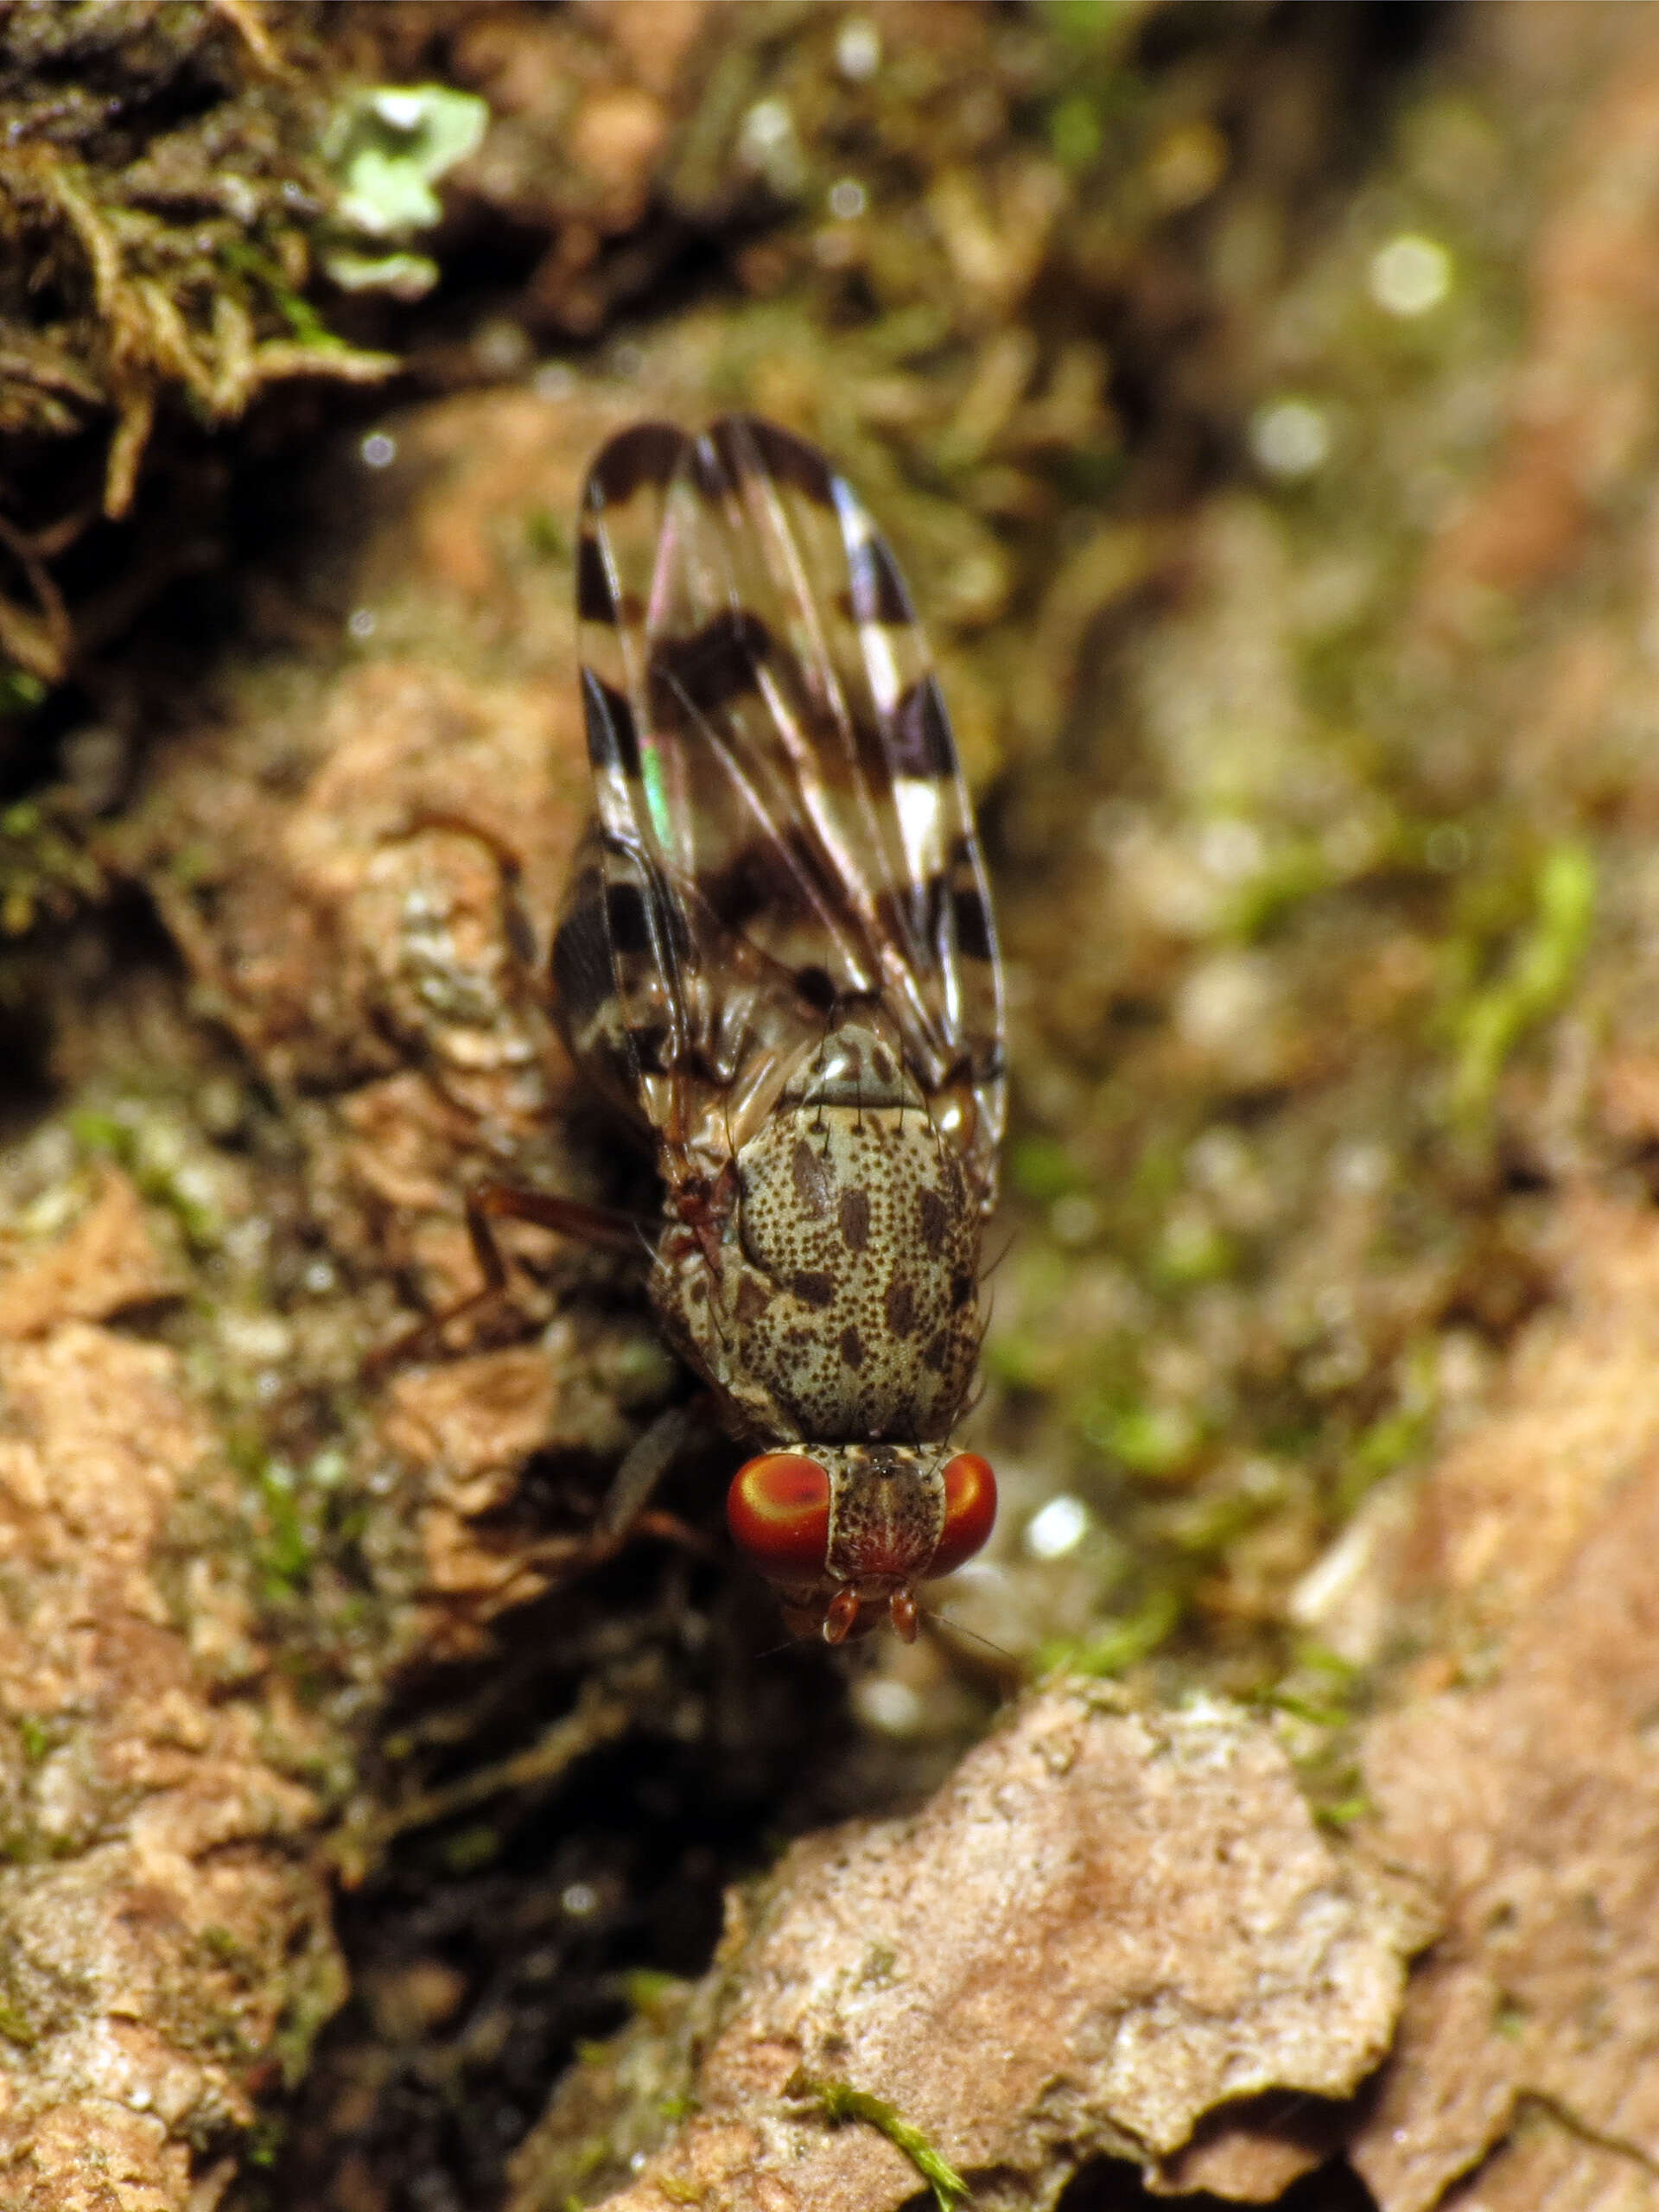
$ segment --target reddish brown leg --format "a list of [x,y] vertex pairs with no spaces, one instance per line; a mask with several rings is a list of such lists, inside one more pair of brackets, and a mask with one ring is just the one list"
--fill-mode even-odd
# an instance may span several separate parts
[[620,1463],[586,1545],[568,1560],[565,1571],[569,1573],[600,1566],[615,1555],[638,1535],[651,1535],[708,1560],[719,1556],[706,1537],[672,1512],[649,1504],[650,1493],[699,1428],[713,1425],[712,1402],[704,1392],[684,1403],[666,1408],[640,1433]]
[[484,1185],[467,1192],[465,1214],[470,1241],[485,1281],[480,1288],[420,1322],[385,1346],[371,1354],[363,1365],[365,1376],[374,1381],[394,1365],[436,1347],[449,1324],[502,1294],[508,1285],[507,1266],[489,1224],[496,1218],[524,1220],[600,1247],[635,1257],[650,1256],[649,1230],[634,1217],[564,1197],[508,1185]]
[[428,830],[448,830],[469,837],[485,847],[495,858],[501,874],[503,920],[508,942],[522,968],[533,969],[537,960],[535,932],[519,897],[523,868],[518,854],[491,829],[463,816],[443,810],[422,808],[409,815],[400,834],[408,838]]

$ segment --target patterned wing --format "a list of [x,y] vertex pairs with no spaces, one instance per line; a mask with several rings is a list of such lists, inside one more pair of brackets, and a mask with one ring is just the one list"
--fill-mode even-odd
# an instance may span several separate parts
[[881,1011],[916,1080],[931,1097],[971,1091],[977,1109],[953,1126],[988,1199],[1003,1113],[1001,991],[988,889],[943,702],[896,563],[849,486],[805,442],[753,417],[725,416],[696,442],[664,424],[640,424],[609,443],[594,466],[585,501],[578,575],[587,712],[599,819],[555,950],[568,1029],[592,1070],[671,1142],[694,1141],[723,1093],[725,1116],[791,1046],[820,1039],[842,1010]]

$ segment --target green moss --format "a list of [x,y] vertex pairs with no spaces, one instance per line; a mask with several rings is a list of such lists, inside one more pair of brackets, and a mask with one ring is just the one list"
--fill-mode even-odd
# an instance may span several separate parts
[[48,685],[39,676],[27,670],[0,663],[0,715],[15,716],[27,714],[43,701],[48,694]]
[[275,2165],[286,2136],[286,2122],[275,2113],[263,2113],[257,2120],[248,2136],[244,2154],[247,2163],[255,2168],[268,2169]]
[[988,1375],[1010,1391],[1034,1392],[1042,1389],[1052,1378],[1052,1365],[1046,1348],[1034,1335],[1009,1333],[988,1339],[982,1355],[982,1365]]
[[1239,1491],[1224,1491],[1183,1498],[1157,1517],[1156,1527],[1173,1548],[1197,1564],[1219,1561],[1240,1536],[1260,1522],[1268,1508],[1267,1503]]
[[1349,1513],[1376,1480],[1419,1456],[1433,1440],[1439,1409],[1439,1392],[1435,1347],[1432,1340],[1424,1340],[1408,1355],[1400,1402],[1359,1433],[1344,1455],[1338,1479],[1335,1502],[1339,1513]]
[[1086,1180],[1063,1141],[1039,1134],[1021,1137],[1010,1147],[1007,1164],[1010,1184],[1018,1195],[1041,1205],[1084,1187]]
[[1049,143],[1057,162],[1070,171],[1087,169],[1100,154],[1105,134],[1094,101],[1085,92],[1074,92],[1059,99],[1051,111],[1049,119]]
[[1041,11],[1044,21],[1055,37],[1086,56],[1116,55],[1147,13],[1147,0],[1043,0]]
[[[86,461],[101,461],[103,515],[118,520],[134,509],[146,448],[183,412],[216,427],[235,418],[267,386],[299,375],[372,382],[396,365],[334,340],[303,296],[334,194],[315,146],[323,102],[313,27],[294,10],[272,18],[181,5],[113,16],[95,3],[13,10],[6,42],[6,129],[0,149],[0,198],[8,211],[8,339],[24,370],[0,389],[0,440],[33,523],[16,590],[14,543],[0,603],[0,636],[8,662],[45,686],[62,683],[83,651],[80,593],[97,604],[111,588],[108,563],[93,564],[90,587],[62,557],[87,521]],[[116,589],[137,610],[148,596],[146,570],[169,575],[182,518],[170,500],[134,533]],[[54,451],[60,488],[34,503],[29,488],[50,486]],[[97,620],[85,626],[104,649],[108,641]]]
[[570,556],[570,543],[567,531],[562,520],[549,509],[539,507],[532,510],[526,518],[524,526],[526,542],[531,551],[539,558],[563,562]]
[[1098,1406],[1084,1416],[1080,1425],[1086,1441],[1136,1474],[1160,1479],[1166,1478],[1190,1463],[1202,1441],[1201,1430],[1193,1417],[1182,1408],[1140,1404]]
[[130,1175],[143,1198],[172,1213],[193,1252],[200,1255],[215,1252],[223,1242],[225,1225],[216,1209],[199,1195],[200,1179],[190,1172],[199,1156],[199,1135],[169,1101],[124,1099],[114,1110],[89,1107],[73,1109],[65,1119],[71,1135],[84,1154],[111,1157]]
[[1316,838],[1294,837],[1279,842],[1270,851],[1265,865],[1238,888],[1224,910],[1222,932],[1248,944],[1259,941],[1299,905],[1332,886],[1335,874],[1325,849]]
[[221,866],[220,857],[213,846],[204,841],[190,841],[183,843],[169,855],[166,863],[168,872],[180,887],[188,891],[199,888],[214,880]]
[[203,1927],[198,1933],[197,1941],[207,1955],[220,1967],[238,1967],[247,1962],[248,1955],[245,1946],[231,1930],[214,1923]]
[[1351,1661],[1311,1638],[1301,1638],[1294,1645],[1291,1657],[1296,1669],[1340,1687],[1344,1707],[1350,1703],[1352,1693],[1361,1679],[1361,1669]]
[[0,1832],[0,1859],[16,1866],[37,1866],[74,1857],[85,1848],[85,1839],[73,1834],[44,1834],[35,1827],[21,1827]]
[[1124,1673],[1151,1654],[1173,1633],[1182,1617],[1185,1603],[1174,1586],[1162,1586],[1152,1591],[1135,1614],[1105,1624],[1086,1638],[1056,1642],[1041,1647],[1035,1663],[1039,1675],[1063,1673],[1102,1679]]
[[658,1969],[642,1967],[630,1968],[624,1976],[624,1987],[627,2000],[635,2012],[653,2014],[684,1998],[689,1986],[683,1978]]
[[1287,1691],[1280,1690],[1271,1693],[1266,1702],[1274,1709],[1321,1728],[1334,1728],[1344,1726],[1351,1716],[1344,1708],[1298,1695]]
[[443,1862],[453,1874],[466,1874],[489,1864],[499,1854],[502,1840],[497,1827],[480,1822],[463,1828],[446,1839],[442,1847]]
[[931,2190],[939,2212],[950,2212],[969,2202],[971,2193],[963,2177],[923,2133],[886,2101],[838,2080],[813,2077],[798,2069],[785,2086],[785,2094],[815,2103],[832,2126],[855,2120],[874,2126],[906,2156]]
[[1498,978],[1470,997],[1453,1017],[1454,1052],[1448,1094],[1448,1112],[1454,1125],[1466,1131],[1483,1126],[1504,1063],[1524,1034],[1560,1004],[1571,988],[1589,938],[1596,889],[1595,866],[1588,849],[1574,841],[1556,845],[1544,854],[1533,879],[1531,918]]
[[35,2048],[38,2041],[36,2033],[22,2013],[10,2003],[0,2002],[0,2035],[21,2048],[27,2050]]
[[1146,1211],[1162,1208],[1181,1186],[1185,1170],[1185,1135],[1160,1122],[1149,1131],[1139,1149],[1125,1196],[1129,1205]]
[[688,2205],[703,2203],[706,2192],[702,2185],[669,2175],[660,2175],[654,2177],[653,2184],[659,2192],[673,2202]]
[[1315,1820],[1319,1825],[1340,1834],[1372,1814],[1376,1809],[1374,1802],[1362,1789],[1326,1802],[1315,1802],[1313,1808]]
[[344,1964],[331,1942],[313,1941],[307,1950],[296,1955],[291,1953],[283,1962],[283,1982],[288,1995],[270,2050],[280,2067],[284,2085],[290,2089],[302,2078],[318,2034],[345,2001],[350,1989]]
[[286,283],[276,261],[245,238],[233,237],[226,239],[219,248],[219,259],[225,269],[257,284],[296,337],[311,349],[321,352],[345,350],[345,342],[327,327],[315,308]]
[[49,807],[37,799],[17,801],[0,813],[0,934],[21,938],[40,920],[64,922],[103,895],[105,877],[75,824],[57,819]]
[[279,1595],[294,1590],[308,1578],[313,1563],[313,1544],[296,1494],[294,1470],[283,1461],[272,1459],[261,1467],[258,1480],[264,1531],[256,1555],[270,1595]]
[[1232,1275],[1239,1265],[1239,1254],[1234,1243],[1206,1217],[1178,1211],[1167,1221],[1150,1257],[1149,1270],[1155,1285],[1167,1291],[1182,1292]]

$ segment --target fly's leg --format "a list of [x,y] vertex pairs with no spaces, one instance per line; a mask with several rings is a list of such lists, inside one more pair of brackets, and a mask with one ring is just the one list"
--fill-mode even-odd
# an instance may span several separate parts
[[426,830],[446,830],[471,838],[493,854],[501,878],[501,908],[503,929],[510,949],[521,970],[534,975],[538,956],[534,928],[521,899],[522,863],[518,854],[493,830],[465,816],[445,810],[422,808],[410,814],[398,835],[407,839]]
[[[437,1349],[448,1325],[504,1294],[508,1282],[508,1268],[490,1224],[495,1219],[512,1218],[527,1221],[599,1247],[632,1255],[650,1250],[650,1231],[634,1217],[573,1199],[509,1185],[491,1184],[474,1187],[466,1197],[466,1219],[470,1242],[483,1279],[480,1288],[419,1323],[370,1356],[364,1364],[365,1376],[373,1381],[394,1366]],[[448,831],[475,840],[493,855],[500,878],[502,926],[512,957],[524,976],[533,973],[537,958],[535,931],[519,896],[522,872],[518,854],[493,829],[457,812],[440,808],[421,808],[410,814],[398,834],[406,839],[429,830]]]
[[692,1408],[677,1404],[661,1411],[633,1442],[617,1467],[595,1524],[595,1538],[620,1541],[639,1519],[658,1481],[680,1453],[698,1425]]
[[[506,1292],[507,1267],[490,1224],[500,1217],[523,1220],[632,1257],[649,1256],[647,1226],[632,1216],[556,1195],[487,1184],[467,1193],[467,1219],[469,1236],[485,1281],[479,1289],[424,1319],[364,1363],[365,1377],[376,1381],[393,1365],[435,1349],[448,1325]],[[707,1392],[686,1403],[666,1408],[653,1419],[625,1453],[612,1480],[591,1535],[567,1567],[570,1573],[604,1563],[636,1535],[652,1535],[705,1556],[711,1549],[704,1538],[677,1515],[649,1506],[649,1497],[664,1475],[698,1430],[715,1425]]]
[[423,1320],[365,1359],[364,1371],[368,1380],[377,1380],[393,1366],[436,1349],[449,1324],[503,1295],[508,1286],[507,1266],[490,1224],[503,1217],[526,1221],[598,1247],[635,1257],[648,1256],[651,1247],[646,1226],[634,1217],[562,1196],[502,1185],[483,1185],[467,1192],[466,1220],[472,1247],[484,1279],[480,1287]]
[[587,1563],[597,1564],[614,1554],[636,1535],[655,1535],[707,1558],[714,1555],[708,1540],[675,1514],[651,1506],[648,1501],[658,1483],[698,1433],[715,1427],[708,1393],[700,1393],[688,1402],[664,1408],[634,1440],[617,1468],[595,1522]]
[[[572,1198],[510,1185],[486,1184],[466,1193],[467,1233],[483,1280],[479,1288],[421,1321],[369,1356],[363,1364],[364,1378],[375,1382],[397,1364],[437,1350],[449,1325],[506,1294],[509,1269],[491,1224],[499,1219],[519,1219],[633,1259],[649,1259],[658,1224]],[[575,1565],[595,1565],[612,1556],[636,1533],[653,1535],[700,1553],[709,1552],[707,1541],[675,1515],[649,1507],[650,1495],[695,1432],[713,1421],[702,1396],[659,1413],[630,1447],[617,1468],[588,1544]],[[447,810],[423,809],[408,818],[402,833],[408,836],[427,830],[449,830],[474,838],[494,855],[501,877],[503,923],[510,950],[523,970],[533,969],[537,960],[535,933],[519,898],[521,868],[518,856],[493,830]]]

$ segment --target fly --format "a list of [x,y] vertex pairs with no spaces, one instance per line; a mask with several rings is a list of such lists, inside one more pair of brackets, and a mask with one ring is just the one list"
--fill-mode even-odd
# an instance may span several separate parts
[[[978,1360],[982,1227],[995,1202],[1006,1087],[1001,976],[987,879],[944,703],[899,569],[855,493],[814,446],[755,416],[728,415],[696,437],[666,423],[640,422],[608,442],[590,468],[582,511],[576,572],[582,693],[595,807],[565,895],[551,950],[555,1020],[587,1077],[655,1150],[664,1192],[649,1292],[667,1337],[711,1389],[725,1427],[755,1449],[730,1484],[728,1521],[738,1547],[777,1587],[791,1628],[838,1643],[887,1618],[907,1641],[918,1632],[917,1585],[961,1565],[991,1534],[996,1486],[986,1461],[950,1444]],[[468,1211],[491,1282],[503,1279],[485,1217],[508,1213],[626,1243],[635,1232],[569,1201],[492,1187]]]

